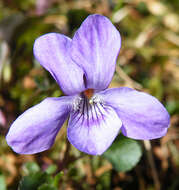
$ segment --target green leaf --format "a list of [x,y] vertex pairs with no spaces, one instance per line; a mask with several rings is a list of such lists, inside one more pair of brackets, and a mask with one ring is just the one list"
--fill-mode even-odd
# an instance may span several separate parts
[[47,177],[48,179],[48,175],[46,173],[38,172],[36,173],[34,173],[28,176],[23,177],[21,181],[20,182],[18,190],[37,190],[38,187],[43,184],[48,180]]
[[117,171],[128,171],[135,167],[137,163],[138,163],[141,157],[142,153],[141,147],[140,146],[138,142],[132,139],[127,138],[121,135],[115,140],[115,141],[109,149],[105,152],[103,156],[110,162]]
[[0,175],[0,190],[6,190],[7,188],[6,189],[6,184],[5,179],[3,175]]
[[41,185],[38,189],[39,190],[59,190],[57,188],[49,184],[45,184]]
[[59,181],[64,174],[63,171],[59,172],[54,178],[53,183],[55,187],[58,187],[59,185]]
[[57,166],[54,164],[51,165],[44,171],[48,174],[54,174],[56,171],[57,170]]
[[27,175],[41,171],[40,170],[40,168],[37,163],[33,162],[28,162],[26,163],[25,163],[23,167],[24,171],[26,174]]
[[28,176],[23,177],[21,181],[20,182],[18,190],[47,190],[45,189],[52,190],[58,190],[59,182],[60,179],[63,174],[63,172],[59,172],[55,177],[50,176],[56,171],[57,168],[56,165],[51,165],[51,166],[47,168],[45,172],[40,171],[40,167],[34,162],[29,162],[24,165],[24,170],[27,175]]

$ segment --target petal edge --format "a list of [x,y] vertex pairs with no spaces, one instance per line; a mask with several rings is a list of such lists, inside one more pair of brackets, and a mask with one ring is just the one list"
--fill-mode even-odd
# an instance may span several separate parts
[[112,106],[116,111],[121,119],[123,124],[121,130],[124,135],[131,138],[141,140],[146,140],[159,138],[165,135],[169,126],[170,121],[170,117],[167,111],[161,103],[154,97],[146,93],[137,91],[126,87],[120,87],[122,88],[108,89],[100,93],[100,95],[107,104]]
[[121,39],[120,34],[118,31],[108,18],[101,15],[95,14],[87,17],[82,24],[75,34],[72,40],[71,52],[71,56],[74,62],[83,68],[85,74],[87,85],[86,83],[87,88],[90,88],[98,90],[103,90],[107,88],[112,79],[115,68],[116,61],[121,45]]
[[70,57],[69,48],[71,45],[71,39],[67,37],[64,35],[56,33],[49,33],[44,35],[43,35],[36,39],[34,45],[33,51],[36,58],[43,67],[50,72],[53,77],[57,82],[65,94],[70,95],[78,94],[79,93],[85,90],[85,86],[83,78],[84,73],[82,69],[72,61]]
[[36,153],[41,152],[48,149],[53,145],[55,138],[57,134],[67,117],[69,113],[70,105],[72,97],[63,97],[59,98],[47,98],[40,103],[27,110],[16,119],[12,124],[6,137],[7,144],[17,153],[24,154],[32,154]]
[[120,118],[119,118],[114,109],[108,106],[108,107],[99,103],[96,103],[92,105],[91,106],[86,103],[82,103],[82,107],[81,108],[82,112],[79,110],[75,111],[71,113],[68,125],[67,131],[67,135],[68,139],[72,145],[81,151],[92,155],[101,155],[112,143],[118,134],[120,129],[122,125]]

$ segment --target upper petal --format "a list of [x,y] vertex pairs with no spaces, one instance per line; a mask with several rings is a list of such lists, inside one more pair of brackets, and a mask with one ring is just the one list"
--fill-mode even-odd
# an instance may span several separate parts
[[35,43],[34,44],[34,54],[36,58],[43,67],[48,70],[58,83],[65,94],[70,95],[76,94],[83,91],[85,88],[83,77],[83,72],[81,68],[74,63],[71,59],[69,55],[69,48],[71,45],[71,39],[63,35],[55,33],[48,33],[36,39]]
[[79,102],[78,109],[74,110],[70,115],[70,117],[67,130],[67,136],[70,142],[78,149],[83,152],[94,155],[101,155],[112,143],[117,135],[118,135],[120,128],[122,125],[121,121],[116,113],[114,109],[109,106],[106,106],[101,103],[96,103],[90,104],[85,100],[81,100],[83,101]]
[[71,105],[71,101],[72,97],[68,97],[54,98],[47,98],[37,105],[31,108],[26,111],[15,120],[10,128],[6,138],[8,144],[15,152],[23,154],[32,154],[40,152],[49,149],[53,145],[55,138],[57,134],[64,122],[67,118]]
[[123,125],[121,129],[122,132],[125,136],[136,139],[145,139],[143,140],[159,138],[165,135],[169,126],[170,118],[168,113],[162,104],[154,97],[148,94],[141,92],[125,87],[120,87],[122,88],[108,89],[100,93],[101,98],[109,105],[115,108],[115,109],[122,121]]
[[85,73],[86,81],[86,87],[88,88],[97,89],[101,90],[107,88],[112,78],[115,69],[115,65],[116,61],[121,45],[121,38],[119,33],[110,21],[110,20],[103,16],[95,14],[87,17],[75,34],[72,40],[71,52],[71,56],[74,61],[81,67],[82,67]]

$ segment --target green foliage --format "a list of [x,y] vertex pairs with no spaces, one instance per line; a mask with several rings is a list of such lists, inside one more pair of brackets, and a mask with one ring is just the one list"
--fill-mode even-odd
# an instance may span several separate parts
[[21,25],[17,27],[15,31],[14,30],[13,38],[16,38],[16,44],[12,44],[15,46],[16,46],[16,52],[17,50],[18,49],[22,51],[22,46],[23,47],[25,47],[25,49],[23,48],[25,50],[24,54],[29,52],[32,53],[32,50],[33,44],[36,38],[45,33],[51,31],[53,27],[47,24],[45,24],[41,23],[39,18],[34,17],[32,17],[24,20],[24,21]]
[[1,173],[0,178],[0,190],[7,190],[6,185],[5,178]]
[[144,15],[144,16],[149,15],[149,12],[147,8],[146,3],[141,1],[141,2],[138,3],[136,7],[136,8],[140,13]]
[[54,164],[51,165],[45,170],[47,174],[54,174],[57,169],[57,166]]
[[58,187],[59,181],[63,175],[63,172],[58,172],[60,173],[56,174],[53,180],[53,185],[56,187]]
[[25,173],[25,174],[29,175],[30,174],[35,173],[40,171],[40,168],[37,163],[33,162],[29,162],[25,163],[23,168]]
[[128,171],[135,167],[136,165],[139,161],[141,157],[142,153],[141,147],[140,146],[138,142],[132,139],[127,138],[121,135],[120,135],[107,151],[104,153],[104,157],[109,161],[110,161],[114,168],[115,169],[118,171]]
[[69,22],[70,28],[73,32],[74,29],[76,29],[80,26],[83,21],[89,14],[86,10],[82,9],[71,9],[73,10],[69,10],[67,17],[69,18]]
[[47,78],[45,78],[42,76],[36,76],[34,82],[35,80],[35,82],[37,86],[40,90],[47,90],[49,86],[49,82],[48,82]]
[[44,184],[42,185],[37,189],[40,190],[59,190],[57,188],[51,185],[48,184]]
[[38,172],[37,173],[33,173],[27,176],[23,177],[21,181],[20,180],[19,190],[32,190],[32,189],[36,190],[48,180],[48,175],[46,173]]
[[100,177],[99,182],[97,185],[96,190],[110,189],[110,178],[111,176],[109,172],[106,172]]
[[178,114],[179,112],[179,101],[168,101],[166,107],[169,113],[172,114]]
[[45,172],[43,172],[41,171],[39,166],[34,162],[29,162],[24,165],[24,170],[26,174],[29,174],[26,176],[24,176],[20,182],[18,189],[19,190],[54,190],[58,190],[59,182],[59,181],[63,175],[63,171],[58,173],[54,176],[51,175],[56,172],[56,168],[57,169],[55,165],[52,165],[47,168]]

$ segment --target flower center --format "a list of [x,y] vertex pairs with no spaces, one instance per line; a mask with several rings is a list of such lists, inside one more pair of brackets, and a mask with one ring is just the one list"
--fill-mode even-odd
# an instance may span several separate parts
[[88,99],[89,101],[91,99],[94,93],[94,90],[92,89],[88,89],[83,92],[83,93]]
[[87,112],[92,108],[90,107],[93,107],[99,105],[103,105],[104,102],[102,100],[98,95],[94,93],[94,89],[87,89],[78,96],[75,99],[73,105],[73,110],[75,111],[84,112],[82,113]]
[[71,116],[76,123],[80,122],[80,125],[84,124],[88,126],[90,126],[93,122],[93,124],[97,125],[102,121],[105,114],[107,113],[108,109],[107,107],[99,95],[92,93],[95,91],[92,89],[88,89],[75,98],[73,103],[73,107],[72,111]]

